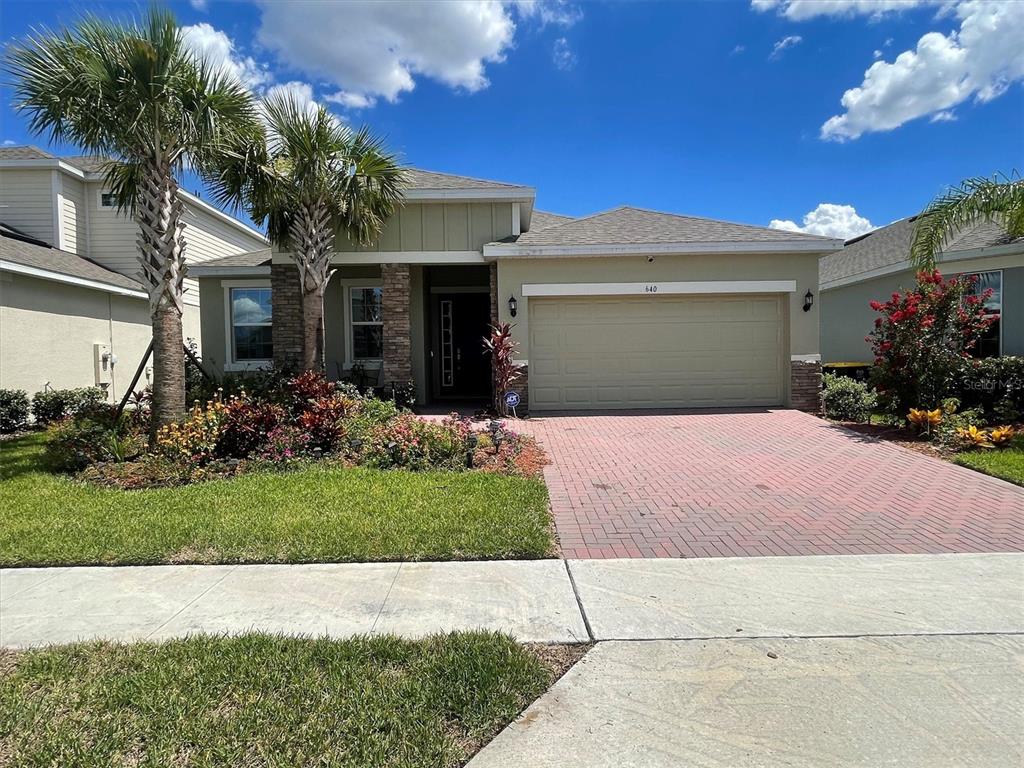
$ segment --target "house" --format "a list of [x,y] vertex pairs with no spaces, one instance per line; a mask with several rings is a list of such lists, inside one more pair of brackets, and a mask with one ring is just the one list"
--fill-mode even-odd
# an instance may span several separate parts
[[[88,157],[58,157],[33,146],[0,148],[0,388],[24,389],[30,393],[44,389],[104,385],[112,399],[122,396],[148,347],[151,336],[148,301],[145,289],[137,280],[137,227],[127,216],[118,213],[100,172],[101,161]],[[268,247],[265,236],[192,195],[184,193],[188,264]],[[183,323],[184,337],[200,340],[199,288],[194,279],[187,279]]]
[[[491,323],[512,322],[524,375],[517,389],[532,411],[679,407],[792,406],[816,410],[820,383],[817,294],[818,257],[843,247],[841,241],[759,227],[624,207],[576,219],[537,211],[532,187],[414,170],[403,207],[389,220],[376,244],[361,248],[339,235],[332,261],[336,268],[325,296],[325,351],[329,375],[383,385],[415,382],[417,402],[437,404],[487,398],[491,390],[489,361],[481,345]],[[290,255],[275,250],[208,261],[192,270],[200,282],[204,359],[220,371],[244,371],[277,363],[294,365],[302,352],[299,283]]]
[[[868,307],[870,302],[887,300],[893,292],[911,289],[916,285],[915,273],[910,264],[909,257],[916,217],[909,217],[848,241],[844,250],[822,257],[820,265],[821,312],[821,341],[823,362],[870,362],[873,356],[865,339],[879,314]],[[997,318],[975,352],[982,356],[1024,354],[1024,237],[1012,242],[1001,226],[981,222],[962,231],[950,241],[937,260],[937,267],[944,276],[967,274],[978,276],[977,289],[991,288],[993,292],[986,306]]]

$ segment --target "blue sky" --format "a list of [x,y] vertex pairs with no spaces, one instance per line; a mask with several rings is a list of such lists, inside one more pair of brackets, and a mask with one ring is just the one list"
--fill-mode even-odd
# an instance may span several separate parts
[[[937,3],[930,0],[769,0],[687,3],[447,2],[434,4],[229,2],[195,0],[170,4],[198,47],[232,67],[259,93],[285,86],[324,102],[352,124],[368,123],[412,166],[533,185],[542,209],[579,216],[623,204],[759,224],[787,221],[813,230],[844,237],[916,212],[947,185],[969,176],[1024,168],[1024,2],[989,0]],[[32,26],[71,24],[83,12],[134,14],[145,4],[26,2],[3,0],[0,24],[4,41],[21,36]],[[47,144],[45,139],[30,136],[4,90],[0,142]]]

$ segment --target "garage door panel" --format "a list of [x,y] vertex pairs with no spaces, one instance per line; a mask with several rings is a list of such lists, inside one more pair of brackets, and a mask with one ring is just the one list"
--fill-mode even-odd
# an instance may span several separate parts
[[531,407],[536,410],[777,405],[782,402],[783,305],[778,296],[652,297],[618,297],[538,298],[530,300],[530,371]]

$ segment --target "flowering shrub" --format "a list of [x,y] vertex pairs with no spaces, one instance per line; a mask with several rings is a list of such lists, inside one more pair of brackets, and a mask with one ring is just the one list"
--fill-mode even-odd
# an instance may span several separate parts
[[462,469],[466,467],[469,445],[467,440],[468,426],[464,429],[462,423],[453,423],[447,420],[443,423],[425,421],[410,413],[401,413],[392,420],[369,430],[366,441],[362,447],[362,455],[365,462],[379,468],[394,468],[398,467],[415,470],[436,469]]
[[887,302],[872,301],[870,306],[882,315],[875,320],[873,331],[866,339],[871,344],[874,354],[873,382],[881,403],[890,413],[901,414],[913,405],[934,409],[953,390],[957,372],[993,319],[985,314],[984,303],[990,292],[971,295],[971,278],[943,279],[938,271],[917,273],[917,289],[903,293],[894,292]]
[[206,404],[205,408],[196,403],[184,421],[165,425],[158,430],[156,443],[159,451],[167,458],[184,464],[197,466],[205,464],[215,457],[227,406],[217,397]]
[[259,459],[277,464],[285,464],[298,460],[307,454],[310,446],[309,435],[301,428],[290,425],[282,424],[270,431],[264,444],[258,454]]
[[243,392],[238,396],[231,398],[224,407],[215,452],[217,456],[228,458],[245,458],[267,443],[269,435],[285,418],[284,409],[280,406],[269,402],[254,400]]

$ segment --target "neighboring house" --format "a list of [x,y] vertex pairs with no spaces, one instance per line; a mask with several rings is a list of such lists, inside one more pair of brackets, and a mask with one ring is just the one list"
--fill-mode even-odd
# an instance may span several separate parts
[[[878,314],[869,307],[870,301],[886,301],[893,292],[915,288],[916,280],[909,258],[916,217],[910,217],[848,241],[844,250],[820,259],[821,312],[821,348],[824,362],[869,362],[873,359],[866,339]],[[992,288],[992,295],[986,306],[997,318],[976,351],[979,356],[1024,355],[1024,238],[1012,242],[1004,230],[995,224],[982,223],[964,230],[954,237],[937,259],[937,268],[946,277],[961,274],[977,275],[977,290]]]
[[[534,211],[535,190],[530,187],[413,170],[405,202],[372,247],[357,247],[340,236],[332,261],[336,269],[325,297],[325,342],[328,373],[335,378],[357,377],[381,385],[415,382],[418,402],[437,404],[490,396],[490,364],[481,344],[490,324],[500,320],[514,323],[524,375],[518,389],[531,410],[764,406],[817,407],[820,378],[817,301],[818,257],[842,247],[842,241],[758,227],[624,207],[578,219]],[[222,372],[296,363],[303,348],[297,270],[287,254],[266,252],[211,261],[192,270],[201,283],[204,359]]]
[[[0,388],[24,389],[30,393],[44,389],[103,385],[114,399],[124,393],[151,339],[148,299],[143,286],[137,280],[137,227],[127,216],[118,213],[99,173],[101,162],[89,157],[57,157],[35,147],[0,147]],[[268,247],[264,235],[185,192],[186,258],[190,265],[234,254]],[[200,341],[199,289],[194,279],[186,279],[184,336]]]

